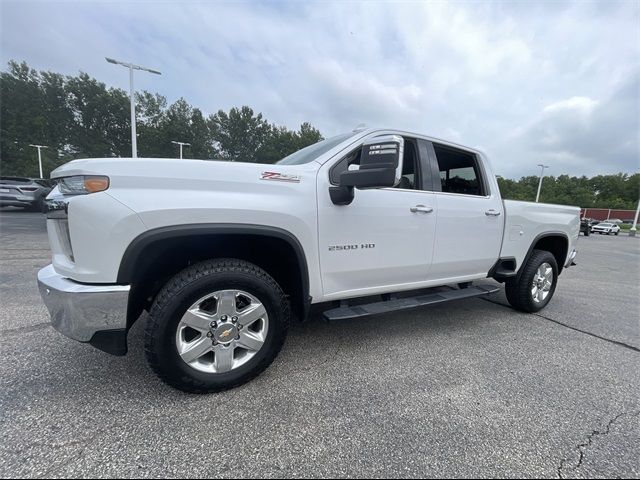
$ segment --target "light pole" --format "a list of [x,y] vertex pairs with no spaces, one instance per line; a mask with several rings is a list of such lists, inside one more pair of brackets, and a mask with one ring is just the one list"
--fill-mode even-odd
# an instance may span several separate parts
[[175,141],[171,141],[171,143],[179,145],[180,157],[178,158],[183,159],[183,146],[189,146],[192,144],[183,142]]
[[48,146],[30,144],[29,146],[36,148],[37,148],[38,154],[39,169],[40,177],[38,178],[43,178],[43,173],[41,155],[41,149],[44,148],[48,148]]
[[635,215],[633,224],[631,229],[630,230],[630,236],[635,237],[637,229],[637,225],[638,219],[640,212],[640,200],[639,200]]
[[161,72],[145,67],[129,63],[119,61],[106,57],[107,62],[114,64],[123,66],[129,68],[130,86],[130,99],[131,121],[132,152],[132,158],[137,158],[137,146],[136,131],[135,108],[134,86],[133,81],[133,70],[141,70],[150,72],[156,74],[161,75]]
[[545,168],[549,168],[549,166],[541,164],[538,164],[539,168],[540,166],[541,168],[540,178],[536,197],[536,204],[537,202],[538,204],[540,195],[543,178],[544,174],[544,170]]

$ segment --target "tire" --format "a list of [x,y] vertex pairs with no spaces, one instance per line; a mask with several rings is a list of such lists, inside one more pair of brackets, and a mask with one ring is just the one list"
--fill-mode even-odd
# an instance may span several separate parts
[[[239,386],[258,376],[273,362],[283,345],[288,331],[290,316],[289,303],[281,288],[269,274],[252,263],[235,259],[215,259],[195,264],[176,274],[161,290],[154,300],[145,329],[145,352],[148,363],[161,380],[173,387],[189,393],[205,393],[218,392]],[[262,306],[264,313],[257,322],[267,329],[262,339],[262,346],[254,352],[235,345],[242,335],[250,334],[251,325],[243,331],[242,320],[243,310],[238,310],[234,326],[227,320],[222,321],[218,307],[218,297],[213,298],[213,292],[224,295],[224,291],[233,293],[233,306],[233,312],[243,297]],[[220,323],[219,329],[196,331],[199,335],[196,339],[204,348],[222,348],[199,357],[191,365],[184,360],[178,349],[189,326],[184,326],[187,310],[194,311],[194,304],[199,315],[192,316],[207,325],[210,318],[202,319],[204,302],[214,302],[215,313]],[[218,352],[227,352],[231,351],[231,370],[212,371],[217,369]],[[237,329],[231,334],[235,339],[228,338],[229,344],[223,344],[221,336],[229,334],[229,330],[219,333],[223,327]],[[221,340],[217,347],[208,347],[208,341],[214,344],[215,340]],[[239,348],[244,357],[237,360],[235,356]],[[211,364],[199,363],[205,359],[211,359]],[[237,362],[247,358],[243,364],[235,366]]]
[[[522,272],[518,277],[507,280],[505,287],[505,291],[507,299],[513,308],[520,311],[532,313],[543,309],[549,302],[554,294],[557,283],[558,273],[558,267],[555,257],[550,252],[542,250],[534,250],[526,264],[522,268]],[[532,293],[534,281],[540,267],[545,264],[548,264],[552,270],[551,280],[552,282],[546,296],[538,301],[535,301]]]
[[614,235],[618,236],[619,234],[619,230],[617,233],[616,231]]

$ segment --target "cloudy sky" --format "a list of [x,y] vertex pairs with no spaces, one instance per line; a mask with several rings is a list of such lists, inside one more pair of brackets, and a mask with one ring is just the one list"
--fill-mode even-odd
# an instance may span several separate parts
[[405,128],[484,149],[492,157],[496,172],[508,178],[537,173],[540,161],[551,165],[550,174],[589,175],[622,171],[633,173],[640,167],[640,1],[567,2],[557,1],[463,2],[326,2],[90,1],[78,2],[1,0],[1,61],[26,60],[32,67],[76,75],[81,70],[113,86],[128,88],[127,71],[105,62],[105,55],[161,69],[162,77],[141,73],[136,75],[136,87],[164,94],[171,102],[182,96],[206,113],[248,104],[274,122],[294,129],[307,120],[328,136],[353,129],[357,124]]

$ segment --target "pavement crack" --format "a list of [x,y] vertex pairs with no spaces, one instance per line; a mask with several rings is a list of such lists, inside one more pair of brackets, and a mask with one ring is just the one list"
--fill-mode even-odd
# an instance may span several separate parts
[[[578,454],[578,460],[575,466],[568,468],[572,472],[577,470],[583,463],[586,451],[590,447],[597,436],[604,436],[608,435],[613,424],[618,421],[621,417],[626,416],[636,417],[640,415],[640,411],[634,412],[623,412],[610,419],[603,431],[593,429],[582,444],[577,445],[576,449]],[[564,479],[565,468],[567,463],[567,459],[563,457],[557,469],[557,477],[560,479]]]
[[[615,340],[605,337],[599,335],[588,331],[577,328],[544,315],[537,313],[530,313],[533,315],[551,322],[571,330],[584,334],[631,350],[640,353],[640,348],[620,341]],[[511,309],[515,310],[510,306],[490,299],[484,298],[479,298],[482,300]]]

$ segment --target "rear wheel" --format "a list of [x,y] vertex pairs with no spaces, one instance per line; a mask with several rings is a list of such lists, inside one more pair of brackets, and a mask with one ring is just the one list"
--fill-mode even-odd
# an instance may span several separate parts
[[164,382],[181,390],[194,393],[208,393],[234,388],[256,377],[271,364],[283,345],[289,325],[289,303],[278,284],[263,270],[248,262],[232,259],[206,261],[187,268],[172,278],[155,299],[145,331],[145,352],[150,366]]
[[531,256],[523,268],[522,272],[519,277],[507,280],[505,287],[505,291],[508,301],[515,309],[527,312],[537,312],[546,306],[553,296],[556,286],[558,274],[558,267],[555,257],[550,252],[541,250],[534,250]]

